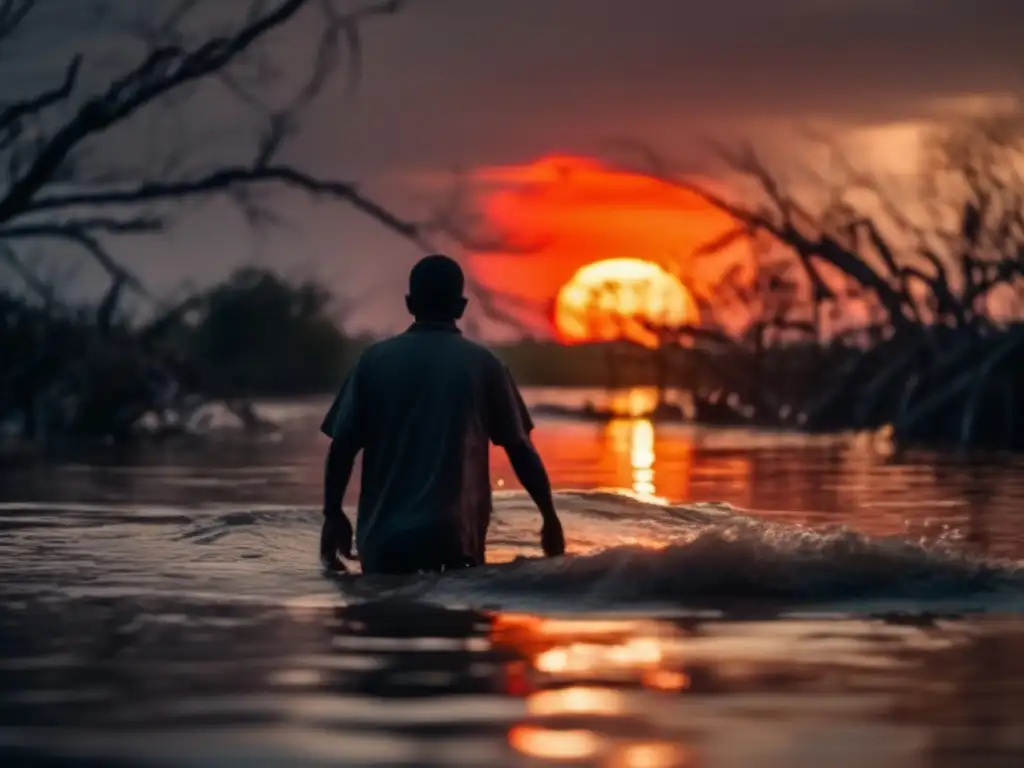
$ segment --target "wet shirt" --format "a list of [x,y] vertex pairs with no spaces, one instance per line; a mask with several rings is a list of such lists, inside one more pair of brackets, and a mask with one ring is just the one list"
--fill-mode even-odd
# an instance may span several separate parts
[[453,324],[416,324],[402,334],[367,348],[327,413],[321,429],[327,436],[363,450],[361,485],[355,536],[364,572],[372,572],[396,553],[427,550],[445,558],[463,558],[481,565],[484,561],[484,543],[492,509],[488,444],[506,446],[527,440],[533,425],[516,385],[506,367],[491,351],[464,338]]

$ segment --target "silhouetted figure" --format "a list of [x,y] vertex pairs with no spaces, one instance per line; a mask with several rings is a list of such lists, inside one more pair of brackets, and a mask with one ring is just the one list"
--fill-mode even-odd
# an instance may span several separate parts
[[370,346],[361,357],[324,419],[321,430],[332,439],[325,470],[324,522],[321,537],[321,558],[326,567],[344,570],[340,557],[352,558],[353,529],[340,507],[358,451],[363,450],[362,478],[356,530],[363,573],[408,573],[451,570],[485,563],[485,538],[492,510],[489,468],[489,442],[504,448],[518,478],[542,513],[542,548],[549,557],[564,553],[564,535],[554,507],[548,475],[531,441],[532,421],[509,371],[489,350],[464,338],[455,324],[465,311],[464,276],[458,264],[446,256],[431,255],[417,263],[410,274],[406,306],[416,321],[403,334]]

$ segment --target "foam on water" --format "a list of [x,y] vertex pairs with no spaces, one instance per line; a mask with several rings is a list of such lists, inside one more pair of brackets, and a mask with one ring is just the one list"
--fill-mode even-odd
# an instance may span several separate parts
[[1024,571],[1019,564],[974,558],[943,546],[927,546],[897,538],[873,539],[846,529],[818,534],[778,525],[733,524],[716,526],[684,536],[664,548],[618,547],[594,554],[551,561],[539,560],[517,562],[468,577],[494,591],[538,591],[591,597],[618,602],[648,600],[714,604],[721,600],[779,600],[809,602],[823,602],[873,597],[922,600],[997,592],[1016,592],[1024,588]]
[[[646,606],[709,608],[724,606],[795,606],[823,608],[892,601],[919,606],[968,601],[975,608],[1019,609],[1024,589],[1024,563],[969,555],[947,540],[924,542],[902,537],[875,538],[844,528],[817,530],[764,520],[723,505],[669,506],[604,492],[565,492],[557,495],[573,554],[550,560],[536,557],[537,515],[522,493],[499,494],[490,539],[496,557],[513,561],[461,573],[407,578],[344,577],[335,581],[347,601],[393,595],[487,607],[529,607],[535,610],[618,610]],[[230,598],[291,598],[331,587],[314,562],[319,511],[309,508],[185,509],[96,505],[3,505],[0,509],[0,578],[9,590],[33,592],[88,591],[120,594],[173,592],[214,593]]]
[[[845,528],[817,531],[794,525],[766,522],[719,505],[660,507],[661,526],[674,532],[661,546],[621,545],[560,559],[521,558],[513,562],[430,579],[423,577],[398,586],[393,580],[377,579],[372,586],[423,597],[538,608],[547,605],[591,610],[642,605],[701,607],[809,606],[828,607],[898,603],[904,606],[952,604],[1006,608],[1016,603],[1024,609],[1024,563],[970,555],[949,542],[920,542],[901,537],[871,537]],[[604,517],[617,507],[627,516],[652,513],[630,499],[579,494],[572,515]],[[360,584],[356,594],[365,594],[368,585]],[[583,505],[594,500],[593,510]]]

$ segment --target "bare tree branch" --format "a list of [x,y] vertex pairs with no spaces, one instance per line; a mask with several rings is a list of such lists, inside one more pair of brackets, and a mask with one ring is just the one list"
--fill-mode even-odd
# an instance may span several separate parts
[[49,107],[67,99],[71,95],[76,84],[82,61],[81,56],[75,56],[66,69],[62,84],[30,98],[5,105],[0,112],[0,151],[6,150],[19,137],[21,121],[27,117],[36,115]]
[[89,229],[84,229],[74,224],[61,224],[56,223],[31,226],[12,227],[0,230],[0,242],[8,243],[18,240],[63,240],[81,248],[102,266],[114,280],[122,282],[144,296],[149,296],[147,289],[131,272],[112,257]]
[[0,5],[0,40],[12,34],[24,21],[35,7],[37,0],[1,0]]
[[29,212],[35,213],[84,207],[123,206],[171,201],[189,197],[221,193],[234,186],[261,183],[278,183],[300,189],[310,193],[344,200],[384,225],[405,237],[420,243],[418,225],[399,218],[381,205],[362,195],[352,183],[322,180],[288,166],[271,166],[267,167],[236,167],[219,169],[202,178],[177,182],[149,182],[133,188],[103,191],[83,191],[41,196],[32,203]]
[[16,274],[28,288],[42,300],[47,307],[52,306],[56,303],[52,286],[42,279],[19,257],[17,253],[6,244],[0,241],[0,260],[8,266],[10,270]]
[[[144,234],[160,232],[164,227],[164,220],[154,217],[138,217],[127,219],[96,217],[76,219],[63,219],[55,225],[86,232],[100,232],[110,234]],[[35,233],[47,227],[52,227],[56,223],[46,222],[38,222],[4,227],[0,227],[0,241],[16,239],[23,236],[27,233]]]
[[156,49],[138,66],[113,82],[103,94],[87,101],[67,124],[45,142],[28,171],[10,185],[5,196],[0,201],[0,222],[6,221],[26,208],[34,194],[52,177],[74,148],[85,139],[128,117],[138,109],[174,89],[220,70],[260,38],[292,17],[309,0],[288,0],[228,38],[213,38],[188,54],[174,47]]

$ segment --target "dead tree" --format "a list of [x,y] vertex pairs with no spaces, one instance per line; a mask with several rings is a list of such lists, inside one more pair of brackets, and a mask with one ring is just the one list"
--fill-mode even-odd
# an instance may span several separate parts
[[[273,190],[290,190],[347,204],[400,236],[422,243],[418,227],[362,193],[351,179],[328,178],[284,159],[308,108],[327,92],[327,85],[339,75],[351,86],[358,81],[362,26],[374,19],[399,11],[402,0],[261,0],[228,4],[212,0],[188,0],[142,4],[138,18],[121,14],[126,5],[99,0],[89,4],[91,22],[130,41],[113,60],[86,48],[70,55],[48,85],[0,104],[0,264],[50,307],[57,302],[31,261],[41,247],[77,251],[97,263],[110,277],[110,287],[94,312],[97,335],[113,327],[125,292],[149,295],[124,258],[116,257],[112,244],[128,235],[157,235],[190,210],[190,205],[221,196],[235,203],[254,226],[275,222]],[[58,8],[51,0],[0,0],[0,71],[6,70],[5,88],[17,84],[10,52],[21,37],[38,33]],[[207,113],[210,102],[226,115],[222,131],[233,130],[230,141],[206,142],[189,130],[190,116]],[[70,360],[50,384],[63,390],[76,388],[76,371],[89,366],[85,360]],[[161,364],[145,362],[146,376],[167,377],[164,390],[178,385]],[[281,44],[288,34],[305,34],[303,47],[292,45],[286,68]],[[124,142],[142,145],[147,134],[158,137],[153,144],[136,153],[120,151]],[[292,66],[298,48],[309,53],[305,68]],[[105,346],[92,337],[80,352],[84,356]],[[73,41],[59,40],[52,47],[63,50]]]
[[[304,111],[323,91],[345,50],[358,55],[360,25],[373,16],[395,12],[401,3],[383,2],[344,12],[327,0],[281,0],[275,3],[255,2],[226,32],[188,33],[189,23],[216,9],[213,3],[196,0],[178,3],[166,17],[152,20],[139,34],[145,37],[147,52],[109,76],[109,83],[96,91],[80,83],[88,59],[82,54],[71,56],[58,81],[41,92],[3,105],[0,111],[0,146],[5,174],[0,196],[0,243],[16,250],[25,242],[54,241],[79,248],[115,277],[138,289],[142,287],[108,251],[104,242],[113,235],[159,232],[187,201],[219,195],[231,196],[254,221],[273,215],[258,194],[267,187],[281,186],[343,201],[404,236],[415,236],[415,228],[359,192],[351,181],[323,178],[279,159],[296,131]],[[212,160],[185,135],[133,167],[112,163],[113,147],[103,143],[154,112],[172,123],[174,114],[194,106],[207,89],[247,113],[255,135],[239,139],[252,147],[245,158],[232,147]],[[319,15],[319,38],[310,42],[317,50],[306,77],[273,103],[258,95],[268,67],[279,67],[272,45],[277,34],[304,15]],[[1,35],[14,36],[47,4],[46,0],[6,0],[0,5]]]
[[[1024,347],[1014,326],[1020,315],[994,312],[997,297],[1015,300],[1024,290],[1024,108],[947,127],[927,137],[922,182],[910,195],[898,199],[888,186],[831,145],[836,162],[833,175],[817,179],[816,195],[794,195],[750,146],[720,151],[729,167],[754,184],[756,198],[738,203],[665,169],[664,162],[647,169],[667,183],[683,186],[733,217],[736,227],[707,248],[714,252],[740,239],[768,238],[774,259],[785,267],[780,279],[797,282],[796,299],[772,314],[772,324],[804,327],[819,348],[846,342],[852,331],[857,354],[830,369],[799,407],[801,424],[824,429],[870,428],[890,423],[899,439],[1022,447],[1018,425],[1021,411],[1014,400],[1020,389]],[[822,335],[823,317],[860,315],[862,328]],[[746,302],[761,309],[773,289],[755,279],[744,284],[755,296]],[[765,320],[753,313],[747,331],[759,333]],[[776,384],[762,375],[757,386],[770,391]]]

